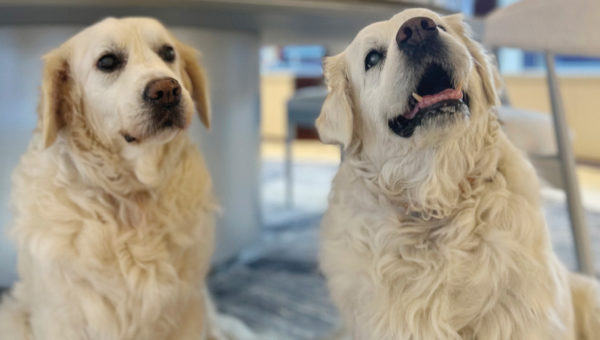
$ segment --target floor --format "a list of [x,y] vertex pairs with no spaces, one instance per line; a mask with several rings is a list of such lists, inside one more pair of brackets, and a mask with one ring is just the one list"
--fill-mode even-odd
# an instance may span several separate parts
[[[294,166],[295,180],[295,203],[293,209],[287,209],[283,200],[284,186],[282,154],[283,148],[277,145],[268,145],[263,148],[263,212],[265,219],[265,228],[262,239],[247,251],[235,262],[213,273],[209,281],[219,309],[242,320],[260,334],[270,334],[274,339],[287,340],[322,339],[330,334],[339,324],[338,316],[328,297],[323,277],[319,273],[316,259],[318,227],[326,202],[330,182],[336,171],[340,151],[336,148],[325,148],[310,142],[300,142],[295,147],[296,161]],[[575,255],[564,198],[561,191],[545,187],[542,193],[545,211],[555,251],[570,269],[575,269]],[[592,236],[592,244],[600,245],[600,200],[594,199],[600,190],[600,171],[592,168],[581,168],[579,172],[584,174],[583,183],[588,203],[587,216]],[[595,247],[597,272],[600,273],[600,247]]]

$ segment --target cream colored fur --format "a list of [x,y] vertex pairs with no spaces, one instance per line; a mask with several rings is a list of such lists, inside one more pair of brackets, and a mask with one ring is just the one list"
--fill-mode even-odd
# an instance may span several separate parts
[[[469,38],[460,16],[441,17],[429,10],[413,9],[401,12],[389,20],[371,25],[362,30],[344,52],[325,61],[325,72],[330,91],[316,124],[323,141],[345,145],[345,157],[333,182],[328,209],[322,223],[320,261],[332,297],[342,314],[345,326],[354,339],[448,340],[453,339],[504,340],[600,340],[600,306],[597,285],[593,280],[568,272],[553,253],[540,203],[538,181],[531,165],[502,132],[495,114],[497,78],[492,64],[480,46]],[[398,137],[387,127],[387,120],[406,110],[407,100],[417,81],[415,67],[399,51],[394,37],[404,21],[417,16],[427,16],[446,28],[439,34],[448,49],[444,66],[454,70],[455,84],[462,82],[470,98],[470,115],[433,121],[417,128],[411,138]],[[385,62],[365,73],[364,61],[369,49],[386,48]]]
[[[213,249],[215,204],[209,174],[199,151],[182,128],[151,132],[148,128],[150,117],[141,100],[145,84],[153,78],[172,77],[182,84],[182,102],[188,126],[196,109],[207,128],[211,120],[205,80],[193,49],[179,42],[156,20],[144,18],[109,19],[84,30],[46,56],[38,125],[28,149],[13,176],[14,227],[12,231],[18,245],[18,267],[20,279],[0,304],[0,340],[158,339],[163,340],[207,339],[211,332],[210,326],[204,280],[208,270]],[[106,74],[95,68],[100,55],[115,48],[127,55],[127,64],[117,73]],[[173,63],[164,62],[156,52],[164,43],[175,47],[176,59]],[[137,142],[127,143],[123,137],[124,131],[137,137]]]

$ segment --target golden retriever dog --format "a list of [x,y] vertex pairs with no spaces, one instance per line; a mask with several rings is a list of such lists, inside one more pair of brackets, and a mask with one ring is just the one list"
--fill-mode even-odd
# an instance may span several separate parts
[[45,56],[38,125],[29,146],[13,176],[13,196],[15,215],[13,232],[18,244],[18,266],[20,278],[0,307],[0,338],[8,340],[37,339],[59,340],[107,339],[207,339],[211,334],[204,282],[213,249],[215,204],[211,191],[211,180],[201,154],[185,132],[196,110],[207,129],[211,125],[206,80],[194,50],[175,39],[158,21],[148,18],[108,18],[82,31]]
[[600,312],[596,282],[568,272],[553,253],[541,208],[536,175],[530,163],[510,142],[501,130],[494,108],[498,103],[498,82],[494,67],[480,45],[471,40],[460,15],[441,17],[429,10],[410,9],[364,28],[341,54],[325,59],[325,73],[329,91],[316,124],[323,142],[343,144],[345,157],[333,182],[328,209],[323,219],[320,262],[332,296],[341,312],[345,326],[354,339],[448,340],[452,339],[505,340],[600,339]]

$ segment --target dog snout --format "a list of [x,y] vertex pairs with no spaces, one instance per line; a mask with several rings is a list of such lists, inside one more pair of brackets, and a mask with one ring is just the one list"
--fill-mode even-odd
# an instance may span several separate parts
[[412,48],[423,44],[435,37],[439,34],[436,23],[432,19],[425,17],[416,17],[408,20],[401,26],[396,35],[396,41],[400,49]]
[[178,105],[181,100],[181,87],[177,80],[169,77],[169,78],[156,79],[151,81],[147,84],[143,94],[144,101],[151,104],[156,107],[169,108]]

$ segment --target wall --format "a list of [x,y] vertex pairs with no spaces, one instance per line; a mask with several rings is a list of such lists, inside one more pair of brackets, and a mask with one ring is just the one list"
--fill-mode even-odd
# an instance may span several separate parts
[[287,129],[287,101],[291,98],[294,93],[294,75],[287,73],[274,73],[261,76],[261,138],[269,140],[282,140],[285,138]]
[[[577,158],[600,163],[600,111],[598,103],[600,94],[600,77],[596,76],[561,76],[559,82],[568,124],[573,133],[573,148]],[[505,76],[504,78],[511,104],[516,107],[550,113],[550,105],[547,87],[545,78],[541,76]]]
[[[171,31],[179,38],[201,50],[211,86],[211,97],[213,112],[213,124],[209,132],[195,119],[189,132],[203,151],[213,177],[216,195],[223,209],[219,222],[216,261],[221,262],[231,257],[257,237],[260,226],[259,191],[258,187],[259,171],[259,112],[258,37],[254,34],[246,32],[215,30],[202,30],[187,28],[176,28]],[[78,31],[80,27],[60,27],[22,26],[18,27],[0,27],[0,151],[0,286],[9,286],[16,277],[15,268],[15,249],[7,236],[11,218],[9,210],[10,175],[26,147],[36,120],[36,109],[42,66],[40,56],[58,45]],[[255,69],[247,65],[256,65]]]

